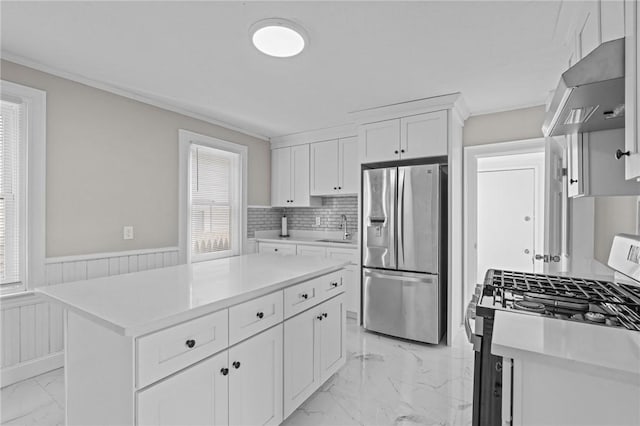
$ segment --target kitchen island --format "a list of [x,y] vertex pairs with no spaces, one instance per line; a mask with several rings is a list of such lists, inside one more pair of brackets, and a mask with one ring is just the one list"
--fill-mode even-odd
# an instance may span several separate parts
[[346,315],[342,274],[346,261],[311,257],[261,255],[243,256],[45,287],[37,291],[49,300],[65,307],[65,349],[66,417],[68,425],[201,424],[277,425],[344,364]]

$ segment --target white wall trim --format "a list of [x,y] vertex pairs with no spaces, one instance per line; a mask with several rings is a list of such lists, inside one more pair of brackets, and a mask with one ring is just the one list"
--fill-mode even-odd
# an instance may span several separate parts
[[2,368],[0,375],[0,386],[3,387],[37,376],[46,372],[60,368],[64,366],[64,352],[58,352],[44,357],[34,359],[8,367]]
[[154,253],[161,253],[177,251],[180,249],[176,246],[171,247],[143,249],[113,252],[107,252],[82,255],[74,255],[46,258],[46,264],[60,263],[102,259],[116,257],[127,256],[142,255]]
[[357,136],[357,126],[353,124],[349,124],[340,126],[313,130],[274,137],[271,138],[271,149],[280,148],[323,141]]
[[248,148],[242,145],[181,129],[179,129],[179,221],[178,225],[179,233],[179,263],[191,263],[189,246],[190,236],[190,178],[189,174],[190,148],[192,143],[240,154],[241,193],[240,208],[241,217],[239,241],[240,245],[238,253],[242,254],[246,245],[247,233],[248,176]]
[[[11,82],[0,80],[0,92],[4,95],[20,98],[26,107],[27,123],[28,127],[27,131],[26,182],[26,198],[21,206],[26,214],[26,227],[21,229],[21,233],[24,233],[25,255],[25,267],[24,277],[26,290],[45,283],[45,266],[46,186],[46,92]],[[25,217],[21,213],[21,220]]]
[[124,97],[182,115],[199,120],[253,137],[269,142],[269,137],[259,133],[239,127],[205,114],[195,112],[186,107],[169,103],[162,99],[147,94],[143,95],[122,87],[88,78],[81,75],[58,69],[6,51],[2,51],[0,55],[2,59],[27,67],[59,77]]
[[454,109],[460,117],[463,123],[469,116],[469,111],[460,92],[445,95],[415,100],[389,105],[371,108],[358,111],[350,112],[349,115],[357,124],[364,124],[399,118],[414,115],[442,110]]

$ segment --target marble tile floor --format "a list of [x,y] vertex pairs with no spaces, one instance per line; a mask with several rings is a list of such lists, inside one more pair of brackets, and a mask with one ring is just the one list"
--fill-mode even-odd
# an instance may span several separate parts
[[[367,332],[352,322],[348,322],[348,357],[346,366],[330,379],[282,424],[286,426],[319,425],[333,426],[370,425],[408,426],[413,425],[470,425],[472,408],[473,350],[465,339],[464,332],[458,333],[451,347],[417,344]],[[0,413],[2,425],[40,425],[45,426],[64,425],[64,381],[63,368],[3,388],[0,392],[1,396]]]

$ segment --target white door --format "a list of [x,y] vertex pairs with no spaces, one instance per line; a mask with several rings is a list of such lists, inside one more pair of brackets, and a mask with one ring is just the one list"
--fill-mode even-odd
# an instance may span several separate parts
[[547,138],[545,149],[545,179],[544,244],[542,253],[535,253],[543,256],[536,256],[536,262],[542,262],[544,273],[553,273],[565,270],[568,260],[564,246],[566,242],[566,219],[565,215],[567,202],[563,179],[563,158],[564,150],[560,143],[554,138]]
[[400,158],[400,119],[394,119],[360,126],[359,132],[360,154],[362,163],[366,163],[395,160]]
[[401,119],[401,159],[407,159],[438,156],[446,156],[448,153],[447,130],[447,111],[439,111],[407,117]]
[[291,176],[290,180],[291,190],[291,198],[292,202],[288,203],[291,206],[309,206],[310,204],[309,188],[310,174],[310,163],[309,144],[291,147]]
[[291,148],[283,148],[273,149],[271,152],[272,162],[271,173],[272,175],[271,202],[273,206],[288,206],[291,204],[287,201],[291,199]]
[[229,349],[229,425],[279,425],[283,419],[283,357],[283,326],[280,324]]
[[177,425],[229,425],[228,406],[228,353],[225,351],[215,356],[142,391],[137,394],[137,413],[138,425],[160,426]]
[[487,269],[497,269],[516,270],[526,272],[534,272],[533,258],[535,251],[535,207],[534,203],[535,195],[535,173],[533,167],[520,169],[488,171],[478,172],[477,253],[477,278],[479,282],[483,280]]
[[314,392],[320,383],[319,366],[317,360],[319,356],[319,335],[320,325],[318,308],[314,308],[293,317],[284,322],[284,417],[287,417]]
[[345,345],[346,331],[346,322],[345,295],[343,294],[327,301],[320,305],[320,315],[322,316],[320,328],[320,374],[321,382],[325,381],[346,363],[346,349]]
[[311,162],[311,174],[310,189],[311,195],[334,195],[338,193],[339,181],[338,177],[339,159],[338,140],[328,140],[330,141],[318,142],[310,144]]
[[357,137],[349,137],[339,139],[339,186],[341,194],[357,194],[359,187],[359,176],[360,168],[358,162],[358,150]]

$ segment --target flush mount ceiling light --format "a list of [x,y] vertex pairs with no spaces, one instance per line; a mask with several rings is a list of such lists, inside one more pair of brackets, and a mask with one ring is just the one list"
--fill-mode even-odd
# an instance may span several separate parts
[[308,43],[308,36],[302,27],[288,20],[279,18],[272,18],[259,21],[252,25],[250,29],[250,34],[253,44],[258,50],[267,55],[280,58],[292,57],[298,55],[305,47]]

